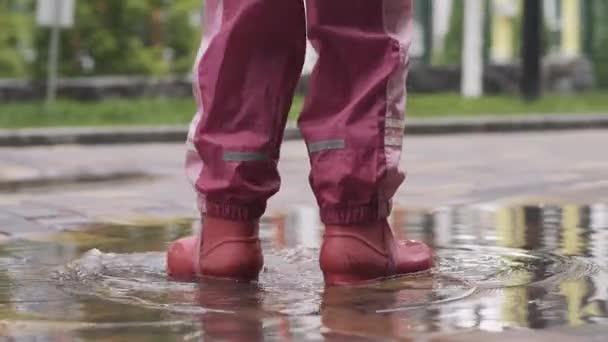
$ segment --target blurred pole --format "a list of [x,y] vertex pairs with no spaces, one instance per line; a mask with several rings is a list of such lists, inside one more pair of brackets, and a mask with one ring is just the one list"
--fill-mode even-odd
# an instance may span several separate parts
[[472,98],[477,98],[483,95],[483,35],[483,21],[484,15],[483,0],[465,0],[464,15],[464,25],[462,53],[462,63],[461,92],[463,97]]
[[522,38],[523,42],[522,47],[522,67],[521,90],[524,100],[531,101],[537,100],[540,96],[541,88],[541,25],[542,24],[541,17],[542,9],[541,0],[524,0],[524,5]]
[[60,22],[63,5],[62,0],[55,0],[55,8],[53,25],[51,27],[51,36],[49,49],[48,72],[47,85],[46,104],[48,108],[55,102],[56,98],[57,88],[58,68],[60,40]]
[[584,15],[584,41],[585,53],[589,59],[592,59],[594,55],[594,32],[595,24],[594,5],[594,0],[586,0],[582,3],[584,7],[583,11]]
[[432,49],[433,39],[433,32],[432,17],[433,16],[432,9],[432,4],[429,0],[425,0],[420,3],[420,10],[421,14],[422,24],[424,35],[424,52],[423,59],[426,64],[431,62]]

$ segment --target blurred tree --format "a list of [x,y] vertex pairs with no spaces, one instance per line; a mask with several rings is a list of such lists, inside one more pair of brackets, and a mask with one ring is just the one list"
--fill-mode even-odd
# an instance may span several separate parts
[[[60,70],[62,75],[74,76],[94,74],[140,74],[163,75],[173,72],[178,73],[187,72],[190,68],[198,47],[200,30],[198,25],[203,1],[199,0],[89,0],[77,2],[76,27],[62,32],[61,61]],[[0,0],[0,77],[43,77],[46,73],[49,30],[35,27],[34,18],[36,0]]]
[[[65,76],[76,76],[94,74],[143,74],[160,76],[170,73],[186,73],[190,68],[198,47],[200,30],[199,23],[203,0],[82,0],[77,2],[75,27],[62,31],[61,58],[60,73]],[[49,29],[36,27],[34,21],[36,0],[0,0],[0,77],[28,77],[43,78],[46,73],[48,42],[50,38]]]
[[33,59],[33,52],[31,48],[32,31],[31,0],[0,0],[0,77],[24,77],[27,73],[28,66],[27,62]]
[[191,70],[199,48],[201,31],[200,24],[203,0],[180,0],[173,2],[169,8],[168,19],[169,24],[167,32],[169,46],[173,49],[174,58],[172,70],[178,72],[186,72]]
[[463,37],[464,4],[464,0],[454,0],[453,5],[449,31],[446,37],[445,47],[442,53],[433,56],[432,64],[443,65],[460,66],[461,60]]
[[[189,69],[185,66],[191,63],[197,48],[199,29],[192,18],[200,14],[201,0],[91,0],[77,2],[76,24],[74,28],[64,31],[62,38],[60,71],[62,75],[73,76],[92,74],[146,74],[160,76],[173,72],[184,72]],[[46,62],[49,31],[45,29],[37,30],[36,49],[40,52],[34,66],[34,76],[43,77],[46,72]]]
[[592,12],[595,16],[592,21],[593,26],[593,41],[591,45],[592,54],[592,58],[595,68],[598,85],[604,88],[608,88],[608,23],[606,19],[608,16],[608,1],[593,1],[593,10]]
[[[77,0],[76,26],[62,33],[61,74],[71,76],[106,74],[148,74],[161,76],[170,73],[183,73],[189,71],[198,48],[200,30],[198,26],[203,0]],[[43,77],[46,72],[47,55],[49,30],[35,27],[34,18],[36,0],[0,0],[0,77]],[[594,63],[599,86],[608,87],[608,23],[605,19],[608,15],[608,1],[586,0],[593,7],[588,11],[594,16],[585,23],[593,25],[588,51]],[[432,62],[436,64],[459,66],[461,61],[463,14],[463,0],[454,0],[453,14],[443,53],[433,55]],[[546,47],[550,32],[543,26],[543,51],[547,51]],[[514,49],[517,54],[521,46],[520,36],[516,35]],[[514,26],[517,33],[521,28],[521,19],[517,18]],[[486,38],[486,45],[491,41]]]

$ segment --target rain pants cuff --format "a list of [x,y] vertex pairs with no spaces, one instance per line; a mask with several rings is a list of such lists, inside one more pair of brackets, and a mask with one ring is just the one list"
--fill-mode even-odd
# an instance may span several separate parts
[[206,212],[205,215],[220,218],[231,220],[242,221],[257,220],[264,214],[266,207],[266,203],[242,204],[220,202],[207,199],[205,205]]
[[379,203],[372,203],[364,205],[354,206],[323,206],[320,211],[322,222],[327,225],[352,225],[373,222],[388,217],[391,210],[391,202],[389,201]]

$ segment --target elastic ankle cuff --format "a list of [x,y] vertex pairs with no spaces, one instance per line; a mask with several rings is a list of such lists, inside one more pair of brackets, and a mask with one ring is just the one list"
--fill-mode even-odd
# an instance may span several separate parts
[[388,217],[391,210],[391,202],[384,202],[382,203],[374,203],[365,205],[344,207],[330,206],[322,207],[320,211],[322,222],[327,225],[349,225],[373,222]]
[[247,221],[259,219],[264,213],[266,208],[266,204],[257,204],[243,205],[239,204],[218,202],[207,199],[205,203],[206,215],[213,217],[239,221]]

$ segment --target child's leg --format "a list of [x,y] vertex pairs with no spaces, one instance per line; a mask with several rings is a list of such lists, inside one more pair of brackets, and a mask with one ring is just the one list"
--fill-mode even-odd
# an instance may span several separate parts
[[[301,71],[306,47],[304,6],[301,0],[206,0],[206,35],[202,45],[207,45],[205,53],[201,53],[195,67],[194,90],[199,106],[198,112],[191,125],[188,140],[189,149],[186,164],[187,172],[197,192],[200,211],[206,216],[202,235],[201,253],[192,251],[201,245],[189,239],[179,241],[169,248],[169,273],[175,275],[188,275],[195,271],[207,276],[248,280],[255,279],[262,265],[262,257],[257,237],[258,220],[265,210],[267,199],[278,191],[280,183],[277,165],[286,118]],[[200,254],[200,258],[190,262],[192,254]]]
[[253,220],[259,218],[264,211],[267,199],[279,190],[280,179],[276,168],[287,114],[290,108],[293,94],[301,72],[305,50],[305,21],[302,0],[207,0],[207,16],[210,26],[206,29],[208,48],[198,62],[195,69],[195,93],[199,103],[199,112],[191,127],[190,135],[192,147],[188,161],[188,171],[198,193],[202,195],[200,204],[207,215],[236,220]]
[[347,283],[422,269],[430,267],[430,254],[427,247],[419,244],[408,247],[406,259],[399,256],[386,221],[391,209],[391,199],[405,178],[404,173],[398,169],[401,151],[404,125],[405,89],[408,61],[408,50],[412,33],[412,0],[307,0],[308,20],[308,35],[319,54],[319,59],[312,76],[311,87],[299,125],[308,145],[312,167],[310,181],[320,207],[322,221],[327,227],[321,258],[321,265],[329,283]]

